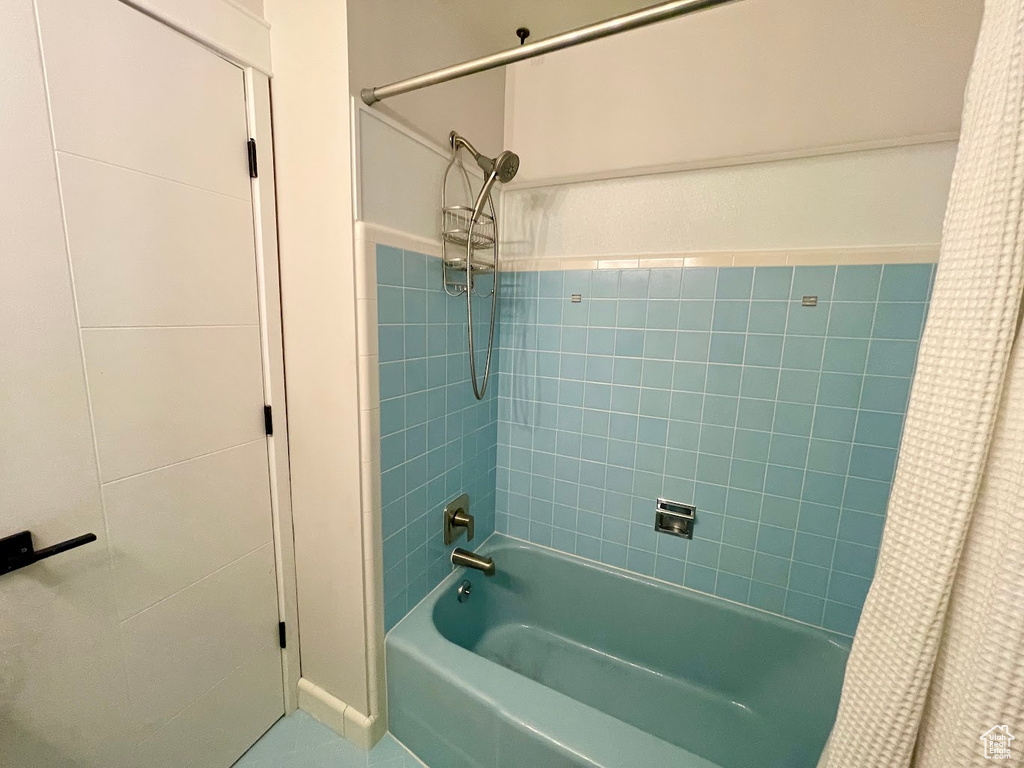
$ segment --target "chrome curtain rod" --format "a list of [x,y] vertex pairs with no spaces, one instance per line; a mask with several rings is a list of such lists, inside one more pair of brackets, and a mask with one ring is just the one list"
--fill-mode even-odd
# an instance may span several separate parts
[[633,12],[496,53],[378,87],[362,89],[361,99],[368,105],[372,105],[384,99],[535,57],[583,43],[732,2],[737,0],[673,0]]

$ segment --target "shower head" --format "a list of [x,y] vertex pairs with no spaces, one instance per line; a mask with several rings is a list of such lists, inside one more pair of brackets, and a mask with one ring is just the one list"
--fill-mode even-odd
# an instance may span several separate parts
[[489,176],[493,174],[497,180],[504,184],[512,180],[518,171],[520,160],[516,154],[508,150],[503,151],[495,158],[488,157],[479,152],[468,140],[453,131],[450,134],[450,141],[455,150],[461,146],[466,148],[474,157],[479,167]]
[[504,184],[512,180],[518,172],[520,161],[519,156],[509,150],[505,150],[499,154],[497,158],[493,161],[493,170],[492,172],[496,174],[499,181]]

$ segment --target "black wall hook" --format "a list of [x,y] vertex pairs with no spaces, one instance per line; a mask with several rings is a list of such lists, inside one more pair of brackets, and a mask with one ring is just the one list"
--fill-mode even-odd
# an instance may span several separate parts
[[525,44],[526,39],[531,35],[530,30],[525,27],[521,27],[516,29],[516,34],[520,40],[521,45]]

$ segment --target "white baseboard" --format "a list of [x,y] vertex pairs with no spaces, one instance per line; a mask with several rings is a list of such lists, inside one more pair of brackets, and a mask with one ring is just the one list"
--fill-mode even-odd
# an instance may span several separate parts
[[305,678],[300,678],[298,686],[298,707],[343,737],[368,752],[386,733],[386,725],[379,717],[365,715],[352,706],[348,705]]

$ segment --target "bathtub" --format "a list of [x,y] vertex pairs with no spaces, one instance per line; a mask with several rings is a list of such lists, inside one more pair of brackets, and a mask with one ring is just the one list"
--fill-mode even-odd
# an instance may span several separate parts
[[[818,630],[709,596],[496,535],[480,551],[494,557],[498,573],[492,577],[458,568],[386,636],[389,730],[432,768],[539,768],[563,766],[710,768],[814,768],[836,713],[848,647]],[[455,590],[467,578],[473,586],[469,600],[459,603]]]

